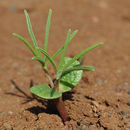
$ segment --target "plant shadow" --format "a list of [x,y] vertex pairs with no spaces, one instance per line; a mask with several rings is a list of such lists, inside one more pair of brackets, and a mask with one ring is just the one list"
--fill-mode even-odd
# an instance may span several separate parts
[[68,100],[74,101],[73,100],[73,94],[76,92],[72,91],[68,91],[70,92],[63,93],[62,96],[63,101]]
[[35,121],[37,121],[39,118],[38,114],[39,115],[41,113],[54,114],[59,115],[60,116],[57,110],[55,108],[55,112],[54,110],[52,111],[49,107],[48,109],[48,104],[46,108],[44,108],[39,106],[35,106],[25,109],[30,112],[31,112],[31,113],[36,115],[36,117],[37,117]]
[[[59,113],[53,103],[51,103],[51,100],[48,100],[40,99],[36,96],[32,94],[30,95],[29,95],[25,92],[18,86],[14,80],[11,80],[11,82],[14,87],[20,94],[12,93],[14,92],[8,92],[4,94],[15,96],[18,97],[23,98],[26,100],[20,104],[25,104],[33,101],[34,100],[35,100],[43,105],[45,107],[35,106],[25,109],[28,111],[36,115],[37,117],[36,121],[37,120],[40,118],[38,118],[38,114],[42,113],[55,114],[59,115],[60,117]],[[63,101],[68,100],[72,100],[72,96],[73,98],[72,94],[75,92],[66,92],[68,93],[64,93],[62,97],[63,97]],[[30,83],[29,88],[31,88],[34,84],[32,80],[30,80]]]

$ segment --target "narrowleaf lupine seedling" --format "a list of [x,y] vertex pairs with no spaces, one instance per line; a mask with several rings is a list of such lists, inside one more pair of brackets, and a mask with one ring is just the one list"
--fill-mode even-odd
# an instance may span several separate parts
[[[70,119],[65,108],[64,104],[62,100],[62,94],[65,92],[72,90],[80,81],[82,77],[83,70],[90,71],[95,71],[94,67],[92,66],[84,66],[80,64],[80,60],[77,60],[81,58],[85,55],[85,54],[97,47],[103,44],[104,43],[98,43],[84,50],[83,51],[72,58],[68,57],[65,57],[65,53],[68,45],[77,32],[77,30],[71,33],[71,31],[69,28],[67,35],[64,45],[52,56],[47,52],[48,42],[49,33],[50,27],[51,17],[52,11],[50,8],[49,12],[46,27],[45,36],[44,49],[38,47],[38,45],[33,32],[29,16],[26,10],[24,10],[25,15],[27,23],[28,29],[33,45],[33,46],[19,34],[13,33],[14,37],[15,36],[23,42],[30,50],[33,54],[35,56],[31,59],[39,61],[40,63],[42,68],[45,73],[45,74],[49,81],[49,84],[42,84],[34,86],[30,89],[31,93],[43,99],[54,101],[54,103],[60,115],[64,122]],[[51,63],[56,73],[55,78],[52,78],[48,70],[48,65]],[[54,60],[60,53],[60,58],[59,65],[56,65],[55,61]]]

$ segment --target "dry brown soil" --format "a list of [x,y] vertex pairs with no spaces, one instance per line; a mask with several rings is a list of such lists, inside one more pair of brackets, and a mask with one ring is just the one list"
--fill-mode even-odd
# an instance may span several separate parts
[[[130,130],[130,88],[129,90],[130,82],[130,0],[45,0],[1,0],[0,3],[0,130],[73,130],[104,130]],[[20,34],[30,41],[23,10],[27,9],[31,18],[34,30],[39,46],[43,48],[45,25],[49,8],[53,8],[53,12],[51,28],[49,40],[49,46],[48,50],[50,54],[53,54],[64,42],[68,28],[75,29],[79,29],[77,36],[72,41],[72,43],[69,47],[67,55],[73,56],[85,48],[99,42],[104,42],[104,45],[85,55],[83,63],[85,65],[94,65],[96,69],[96,72],[84,72],[83,78],[79,84],[72,92],[65,95],[65,100],[64,102],[67,110],[70,116],[71,120],[63,124],[63,123],[59,115],[46,109],[46,101],[43,101],[30,98],[31,95],[29,91],[30,82],[31,80],[36,84],[46,83],[45,76],[37,62],[31,60],[32,55],[24,44],[16,38],[12,36],[13,31]],[[50,66],[50,73],[54,75],[52,68]],[[16,85],[22,90],[22,91],[16,89]]]

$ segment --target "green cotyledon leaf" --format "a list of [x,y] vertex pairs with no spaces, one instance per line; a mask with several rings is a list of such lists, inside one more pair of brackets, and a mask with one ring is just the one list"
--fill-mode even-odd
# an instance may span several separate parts
[[47,85],[37,85],[30,88],[31,93],[41,98],[46,99],[54,99],[58,98],[62,96],[62,93],[58,92],[55,90],[54,90]]
[[[80,81],[81,80],[83,71],[81,70],[75,70],[77,71],[72,71],[61,76],[59,86],[59,92],[63,92],[62,93],[69,91],[77,85]],[[64,63],[63,63],[62,67],[66,65],[71,59],[72,61],[72,58],[65,57],[64,59]],[[72,67],[80,65],[80,62],[76,60],[75,62],[70,65],[67,69]]]

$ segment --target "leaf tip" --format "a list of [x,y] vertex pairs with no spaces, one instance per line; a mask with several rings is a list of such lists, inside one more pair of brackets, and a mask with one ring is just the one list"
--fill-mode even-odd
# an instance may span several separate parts
[[32,57],[32,60],[35,60],[35,57]]
[[15,34],[17,33],[12,33],[13,36],[17,35]]
[[27,12],[27,10],[25,8],[24,11],[25,15]]
[[52,13],[52,9],[50,7],[49,12],[50,13]]
[[105,43],[101,42],[97,44],[102,45]]
[[71,29],[69,29],[68,31],[70,34],[71,30]]
[[93,67],[92,72],[95,72],[95,68],[94,69]]

